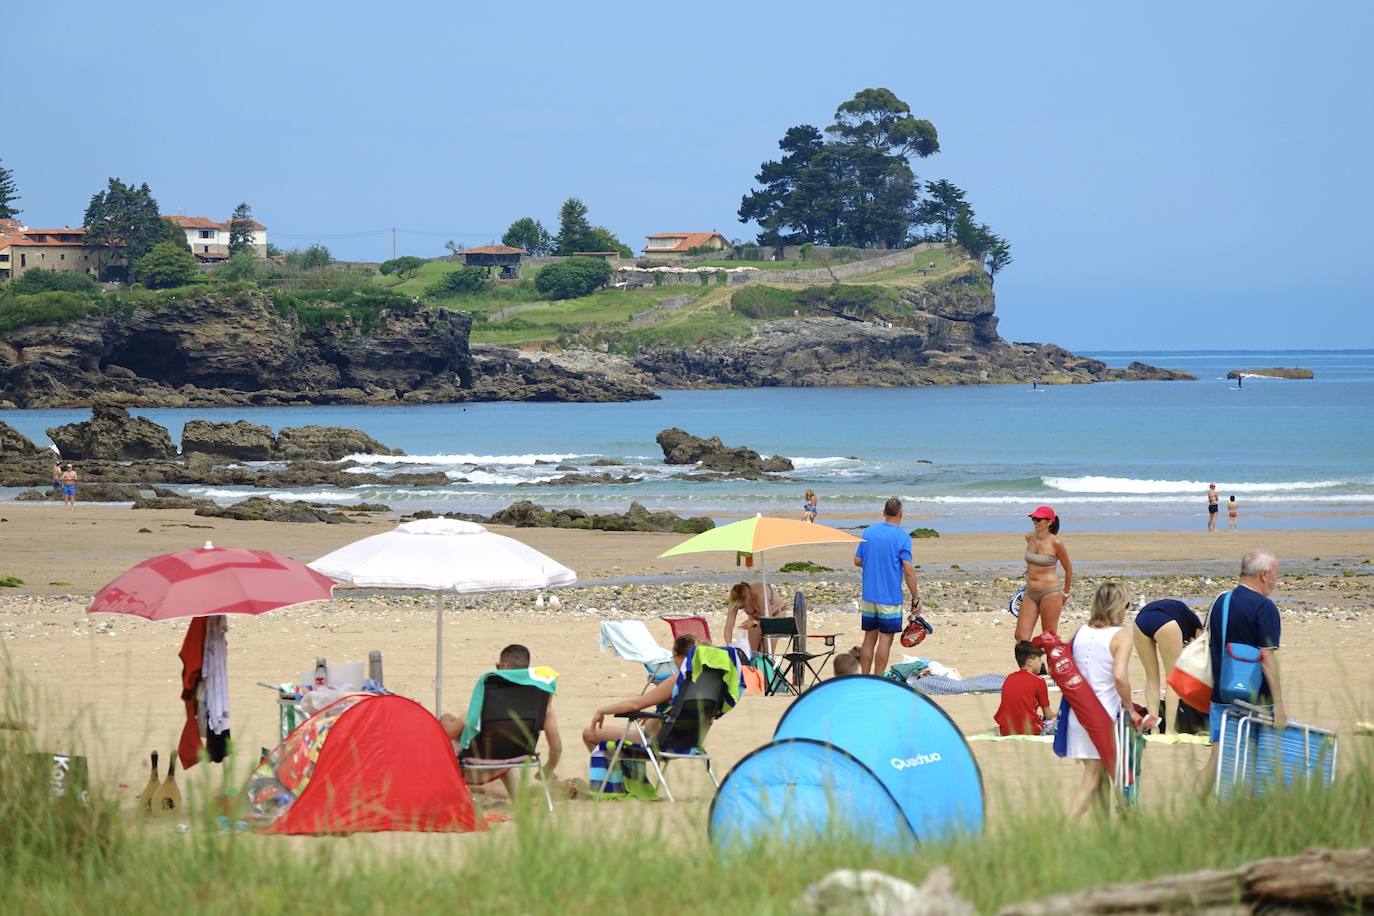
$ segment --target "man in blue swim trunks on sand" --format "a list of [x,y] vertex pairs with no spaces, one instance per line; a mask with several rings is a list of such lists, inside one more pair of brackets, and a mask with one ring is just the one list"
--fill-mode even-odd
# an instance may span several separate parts
[[875,673],[881,675],[887,669],[892,639],[903,627],[903,605],[902,584],[904,580],[910,592],[913,609],[919,605],[917,577],[912,561],[910,534],[900,527],[903,517],[902,501],[894,497],[885,502],[883,523],[869,526],[864,532],[852,563],[862,569],[862,606],[861,625],[864,637],[860,652],[860,667],[863,674]]

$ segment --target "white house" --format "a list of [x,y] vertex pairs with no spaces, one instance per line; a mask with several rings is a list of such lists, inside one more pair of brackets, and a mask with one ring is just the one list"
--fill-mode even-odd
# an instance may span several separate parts
[[[185,231],[188,243],[196,257],[203,262],[223,261],[229,257],[230,221],[217,222],[204,216],[164,215],[164,217]],[[259,258],[267,258],[268,235],[266,227],[253,220],[252,249]]]

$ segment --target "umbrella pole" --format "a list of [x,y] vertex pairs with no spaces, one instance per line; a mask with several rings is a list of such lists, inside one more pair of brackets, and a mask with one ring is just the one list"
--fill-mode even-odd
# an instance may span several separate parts
[[444,608],[442,591],[436,591],[436,653],[435,696],[434,715],[438,718],[442,713],[443,640]]

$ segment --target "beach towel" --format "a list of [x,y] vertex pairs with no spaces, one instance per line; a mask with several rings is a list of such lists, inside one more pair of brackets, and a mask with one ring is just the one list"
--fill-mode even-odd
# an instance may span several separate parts
[[887,679],[906,684],[912,683],[911,678],[915,677],[919,678],[930,666],[930,660],[925,658],[917,658],[911,661],[892,664],[884,675]]
[[[706,645],[698,645],[690,651],[684,668],[692,671],[693,681],[707,668],[722,671],[727,693],[722,703],[721,716],[732,709],[738,702],[744,690],[744,680],[740,670],[743,664],[740,652],[731,646],[724,648]],[[681,689],[687,682],[686,670],[680,672],[674,686],[672,697],[675,702]]]
[[526,669],[497,669],[486,672],[477,679],[467,710],[467,716],[459,743],[461,750],[466,750],[479,733],[481,726],[481,716],[485,695],[485,682],[488,677],[495,675],[513,684],[536,687],[550,694],[556,694],[557,684],[557,672],[549,666],[537,666]]
[[672,653],[657,644],[642,621],[634,620],[625,621],[602,621],[600,625],[599,646],[602,651],[609,648],[618,656],[624,659],[641,663],[648,667],[672,660]]
[[1072,642],[1064,643],[1055,633],[1043,632],[1030,641],[1045,650],[1050,674],[1063,693],[1059,714],[1059,724],[1054,741],[1055,754],[1061,757],[1067,756],[1068,721],[1064,714],[1072,709],[1078,725],[1087,733],[1108,773],[1114,772],[1116,759],[1115,724],[1079,671],[1072,655]]
[[[653,801],[658,799],[656,787],[649,780],[647,758],[623,753],[607,779],[608,765],[621,741],[603,741],[592,751],[589,763],[588,780],[593,798],[605,799],[628,798]],[[637,743],[625,741],[625,748],[638,748]],[[605,791],[599,791],[603,780],[606,784]]]
[[1006,679],[1005,675],[991,673],[960,680],[932,675],[908,680],[907,683],[918,692],[928,695],[943,695],[999,693]]
[[185,705],[186,718],[177,748],[178,757],[184,771],[197,764],[202,744],[197,716],[197,689],[202,679],[202,672],[207,624],[207,618],[199,617],[191,620],[179,654],[183,664],[181,699]]

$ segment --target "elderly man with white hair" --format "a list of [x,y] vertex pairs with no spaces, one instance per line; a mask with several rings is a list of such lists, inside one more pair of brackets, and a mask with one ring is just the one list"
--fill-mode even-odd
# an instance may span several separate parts
[[[1242,557],[1239,583],[1231,592],[1218,596],[1212,607],[1209,619],[1209,638],[1214,685],[1209,720],[1212,751],[1207,768],[1201,775],[1200,793],[1206,795],[1213,785],[1218,758],[1216,743],[1219,739],[1222,714],[1233,699],[1224,693],[1223,673],[1223,655],[1228,645],[1259,648],[1260,680],[1254,703],[1262,705],[1272,704],[1275,729],[1285,728],[1287,716],[1281,688],[1277,651],[1280,645],[1281,625],[1277,607],[1269,596],[1278,583],[1280,565],[1276,555],[1256,547]],[[1246,650],[1238,648],[1239,656],[1246,656]]]

